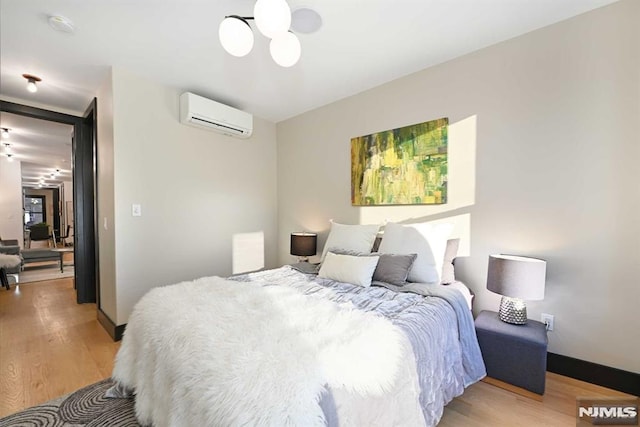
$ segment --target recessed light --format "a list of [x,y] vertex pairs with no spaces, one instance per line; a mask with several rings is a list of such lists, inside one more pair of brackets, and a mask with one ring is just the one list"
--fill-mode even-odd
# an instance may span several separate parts
[[54,15],[49,17],[48,21],[50,26],[57,31],[68,33],[74,33],[75,29],[73,22],[67,18],[61,15]]
[[10,137],[10,129],[8,128],[1,128],[1,132],[3,140],[4,139],[6,139]]

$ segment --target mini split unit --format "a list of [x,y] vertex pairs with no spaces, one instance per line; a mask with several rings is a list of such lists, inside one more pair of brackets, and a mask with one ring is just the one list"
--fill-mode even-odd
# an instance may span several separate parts
[[202,128],[224,134],[229,136],[241,138],[248,138],[252,135],[253,127],[253,115],[212,100],[187,92],[180,95],[180,119],[181,123]]

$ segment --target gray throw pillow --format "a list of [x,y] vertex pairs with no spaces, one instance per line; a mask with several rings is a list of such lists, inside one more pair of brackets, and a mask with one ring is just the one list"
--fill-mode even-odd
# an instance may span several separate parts
[[443,262],[441,284],[449,284],[455,282],[455,274],[453,261],[457,255],[459,244],[460,238],[454,239],[448,239]]
[[373,275],[373,280],[392,284],[398,286],[404,286],[407,282],[407,277],[412,266],[418,254],[380,254],[379,261]]

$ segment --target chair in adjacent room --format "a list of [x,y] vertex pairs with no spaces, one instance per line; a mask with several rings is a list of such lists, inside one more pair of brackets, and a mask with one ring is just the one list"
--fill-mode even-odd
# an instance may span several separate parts
[[[37,241],[47,241],[51,239],[51,235],[49,231],[49,226],[43,222],[39,224],[35,224],[29,227],[30,233],[30,242]],[[55,247],[55,241],[54,244]]]
[[69,225],[67,225],[65,233],[58,236],[57,235],[57,239],[58,243],[62,245],[63,247],[67,246],[66,240],[69,236],[70,238],[70,232],[71,226]]

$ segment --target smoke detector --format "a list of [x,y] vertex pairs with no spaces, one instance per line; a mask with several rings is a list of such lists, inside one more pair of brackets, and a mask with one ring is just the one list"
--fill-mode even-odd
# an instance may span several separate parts
[[67,18],[61,15],[53,15],[48,18],[49,25],[57,31],[68,33],[74,33],[75,29],[73,22]]
[[307,7],[302,7],[294,10],[292,13],[292,20],[291,27],[294,32],[309,34],[318,31],[322,25],[322,17],[314,10]]

